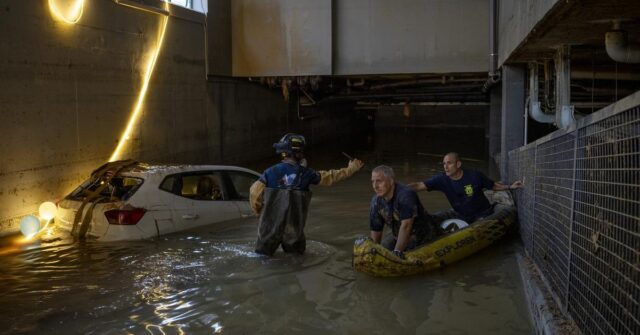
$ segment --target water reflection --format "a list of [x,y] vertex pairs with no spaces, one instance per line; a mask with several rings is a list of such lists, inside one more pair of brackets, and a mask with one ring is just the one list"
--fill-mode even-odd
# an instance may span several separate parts
[[[471,258],[440,271],[414,277],[378,279],[354,272],[351,267],[351,249],[354,238],[368,233],[368,208],[370,197],[369,170],[331,188],[315,188],[306,229],[308,240],[307,252],[302,256],[287,255],[280,251],[272,259],[253,253],[257,222],[256,218],[237,220],[146,241],[104,244],[74,243],[67,239],[52,239],[0,256],[0,332],[12,334],[73,333],[108,334],[178,334],[245,333],[278,334],[282,333],[321,334],[331,333],[420,334],[465,334],[484,333],[517,334],[531,332],[518,271],[513,254],[520,247],[513,236]],[[402,182],[423,179],[440,169],[439,159],[427,156],[385,158],[371,153],[358,154],[368,160],[366,169],[383,162],[392,164]],[[420,195],[428,211],[447,207],[446,200],[440,194],[425,193]],[[317,156],[319,169],[340,166],[343,158],[338,154],[334,160]]]

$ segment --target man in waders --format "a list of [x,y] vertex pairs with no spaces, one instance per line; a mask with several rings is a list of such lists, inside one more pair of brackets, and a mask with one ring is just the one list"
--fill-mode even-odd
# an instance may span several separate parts
[[339,170],[317,171],[307,167],[304,157],[305,138],[301,135],[289,133],[273,146],[282,158],[281,162],[265,170],[261,177],[250,187],[250,203],[254,212],[260,215],[256,253],[272,256],[279,246],[287,253],[303,254],[306,247],[304,230],[309,204],[312,195],[308,185],[316,185],[329,186],[351,176],[364,165],[359,159],[350,160],[348,166]]

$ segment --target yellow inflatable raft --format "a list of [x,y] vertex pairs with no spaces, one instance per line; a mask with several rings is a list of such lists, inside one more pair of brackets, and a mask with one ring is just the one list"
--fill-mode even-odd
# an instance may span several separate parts
[[517,218],[515,207],[501,204],[496,204],[494,214],[484,219],[479,220],[462,229],[446,235],[430,243],[409,251],[405,252],[405,259],[399,259],[393,252],[374,242],[368,237],[359,238],[355,242],[353,252],[353,265],[356,271],[380,277],[404,276],[422,273],[439,268],[462,259],[486,247],[502,237],[514,223]]

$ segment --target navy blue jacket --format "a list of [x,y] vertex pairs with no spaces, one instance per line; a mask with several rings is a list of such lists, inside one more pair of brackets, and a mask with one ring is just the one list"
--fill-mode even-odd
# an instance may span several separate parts
[[435,190],[442,191],[445,195],[453,208],[463,219],[469,223],[475,221],[477,217],[482,215],[492,207],[483,192],[483,189],[492,189],[494,185],[494,181],[488,178],[479,171],[470,169],[463,169],[463,175],[461,179],[457,180],[453,180],[443,172],[436,175],[429,179],[423,182],[429,191]]
[[417,234],[419,241],[426,234],[429,222],[428,215],[425,211],[416,193],[407,186],[395,182],[394,193],[392,199],[387,201],[382,197],[374,195],[371,201],[370,210],[370,230],[375,231],[382,231],[386,223],[392,229],[393,235],[397,237],[402,220],[414,218],[411,235]]
[[269,188],[288,189],[307,191],[309,190],[309,185],[316,185],[320,182],[321,176],[314,170],[292,162],[284,161],[267,168],[259,179]]

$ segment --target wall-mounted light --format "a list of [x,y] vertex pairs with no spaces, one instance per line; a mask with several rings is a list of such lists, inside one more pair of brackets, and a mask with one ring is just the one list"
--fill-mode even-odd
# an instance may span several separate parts
[[46,221],[48,221],[54,218],[57,212],[57,206],[52,202],[43,202],[39,207],[39,216]]
[[[34,215],[28,215],[22,218],[20,222],[20,230],[24,236],[23,242],[28,242],[42,231],[46,230],[49,224],[55,216],[57,212],[57,206],[52,202],[43,202],[39,207],[39,218]],[[41,220],[45,220],[45,225],[41,229]]]
[[[84,0],[71,0],[61,1],[65,4],[59,4],[60,0],[49,0],[48,2],[50,11],[52,15],[55,19],[69,24],[73,24],[77,23],[80,19],[83,13],[84,4]],[[67,7],[64,9],[62,8]]]
[[32,215],[27,215],[21,219],[20,224],[20,230],[27,240],[36,235],[40,230],[40,220],[36,216]]

